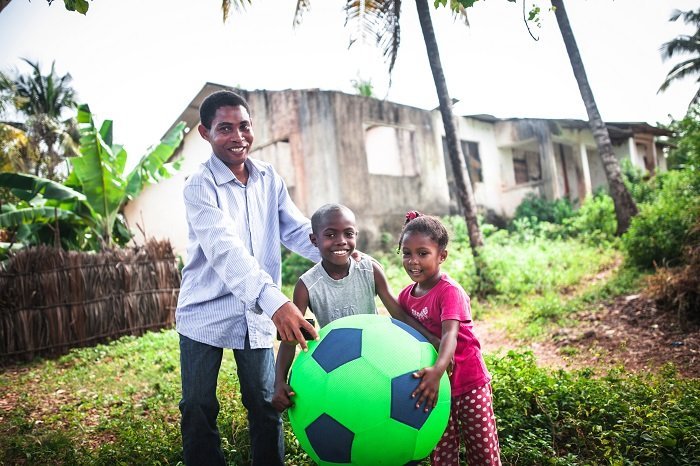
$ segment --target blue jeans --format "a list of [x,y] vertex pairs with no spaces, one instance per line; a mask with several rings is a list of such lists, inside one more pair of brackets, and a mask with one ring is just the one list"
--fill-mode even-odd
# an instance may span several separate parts
[[[226,465],[221,445],[220,436],[216,422],[220,406],[216,394],[217,381],[224,349],[194,341],[180,334],[180,355],[182,386],[182,398],[179,405],[182,416],[181,423],[184,463],[189,466],[210,465]],[[236,363],[243,405],[247,409],[253,466],[284,466],[284,441],[281,416],[270,404],[274,388],[274,354],[272,349],[251,349],[247,335],[243,350],[233,350]]]

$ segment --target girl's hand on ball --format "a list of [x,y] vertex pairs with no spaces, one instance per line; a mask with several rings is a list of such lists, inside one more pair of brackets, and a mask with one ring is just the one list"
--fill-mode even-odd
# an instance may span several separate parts
[[420,408],[425,401],[425,413],[437,405],[438,394],[440,379],[442,375],[441,371],[437,370],[433,367],[426,367],[413,374],[414,377],[422,379],[415,391],[411,394],[413,398],[419,398],[416,404],[416,408]]

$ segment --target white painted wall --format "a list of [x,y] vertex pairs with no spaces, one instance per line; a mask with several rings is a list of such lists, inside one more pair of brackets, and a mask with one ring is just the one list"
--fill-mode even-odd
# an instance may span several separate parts
[[127,204],[124,210],[128,225],[135,234],[133,241],[137,244],[143,244],[147,238],[169,238],[176,255],[186,256],[188,234],[185,213],[185,209],[182,191],[187,176],[196,171],[199,165],[211,156],[211,147],[199,134],[195,129],[186,134],[182,144],[181,153],[185,155],[180,170],[172,177],[162,181],[155,185],[148,185],[138,197]]

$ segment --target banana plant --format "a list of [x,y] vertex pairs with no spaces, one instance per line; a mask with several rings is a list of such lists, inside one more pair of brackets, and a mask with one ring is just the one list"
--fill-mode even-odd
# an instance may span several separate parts
[[77,208],[87,200],[82,193],[54,181],[28,174],[14,173],[0,173],[0,187],[6,188],[18,201],[11,203],[7,202],[0,205],[0,232],[4,233],[0,242],[0,256],[4,256],[9,249],[18,249],[25,246],[43,243],[59,242],[63,247],[74,249],[85,249],[85,240],[90,238],[89,231],[94,227],[94,223],[90,217],[82,218],[76,213],[86,209]]
[[113,231],[123,205],[141,192],[145,185],[157,182],[171,176],[180,166],[181,160],[171,163],[167,162],[181,143],[184,135],[185,123],[180,121],[157,145],[152,146],[129,173],[125,174],[127,153],[121,145],[113,144],[112,139],[113,124],[111,120],[105,120],[98,131],[89,108],[84,104],[79,106],[77,119],[80,133],[80,156],[70,160],[72,171],[66,181],[66,185],[77,189],[86,196],[86,204],[96,224],[96,232],[105,246],[112,246]]
[[112,246],[115,242],[122,243],[130,239],[130,234],[120,213],[126,201],[138,195],[145,186],[169,177],[179,169],[181,161],[167,162],[181,143],[184,135],[185,123],[180,121],[157,145],[150,147],[130,172],[125,174],[127,154],[123,146],[112,143],[112,121],[106,120],[97,130],[88,106],[81,105],[77,114],[80,134],[80,156],[70,159],[71,171],[63,184],[31,175],[15,173],[0,173],[0,187],[9,188],[14,196],[20,199],[19,203],[3,205],[0,211],[0,228],[31,236],[30,225],[50,226],[62,222],[84,238],[69,242],[80,249],[98,249]]

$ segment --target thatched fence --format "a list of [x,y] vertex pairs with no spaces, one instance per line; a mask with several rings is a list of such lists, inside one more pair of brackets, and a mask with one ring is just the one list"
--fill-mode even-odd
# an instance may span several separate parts
[[37,355],[60,354],[72,347],[90,345],[128,334],[138,335],[148,330],[172,326],[180,283],[180,276],[170,242],[151,241],[143,247],[110,250],[99,253],[69,252],[44,246],[20,251],[0,268],[0,361],[28,359]]

